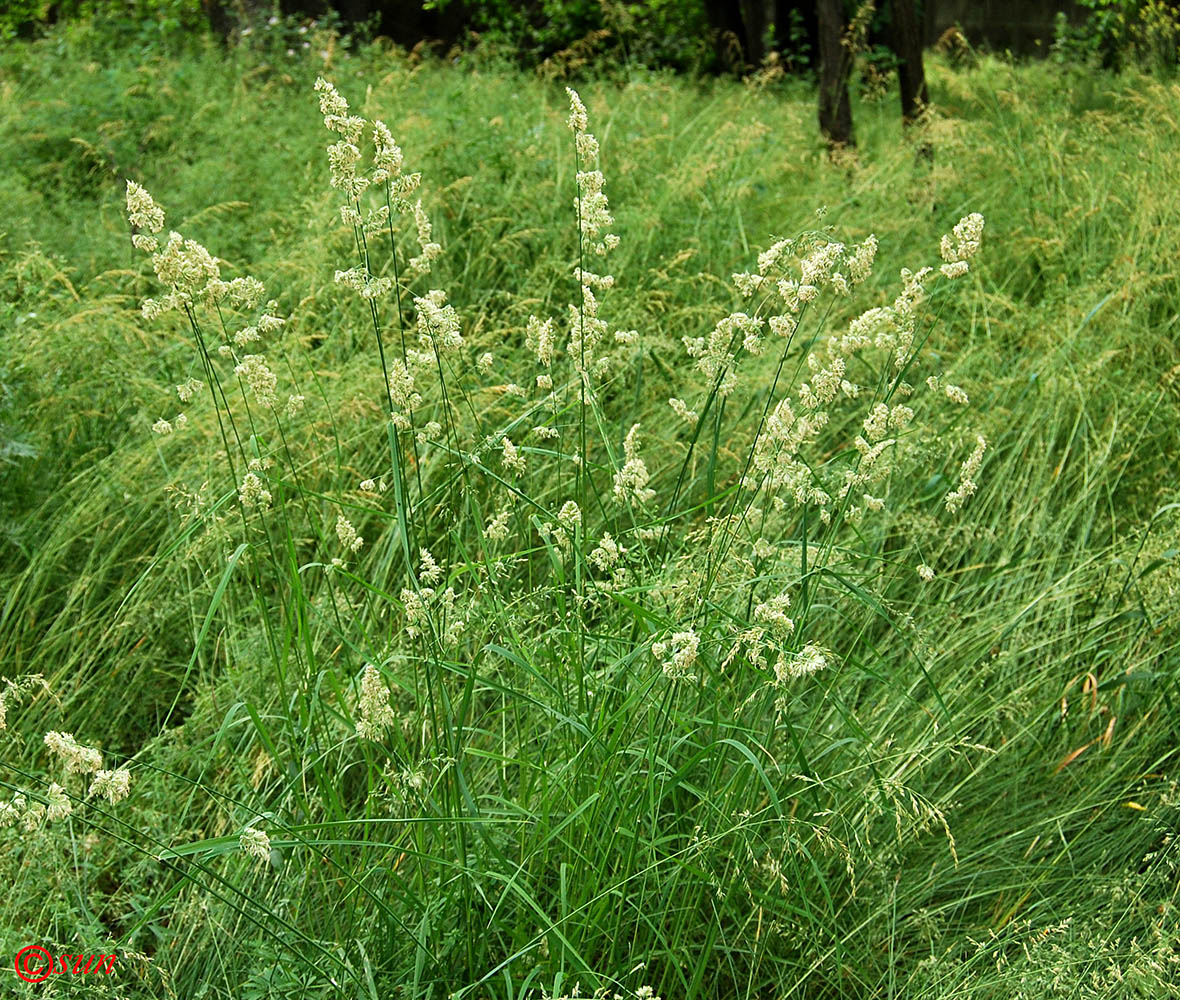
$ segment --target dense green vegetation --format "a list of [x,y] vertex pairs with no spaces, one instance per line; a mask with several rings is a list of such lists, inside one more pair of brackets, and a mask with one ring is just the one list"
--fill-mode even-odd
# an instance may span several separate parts
[[[893,101],[857,95],[858,152],[832,163],[816,134],[813,92],[789,79],[698,82],[635,70],[580,84],[621,243],[608,259],[616,286],[596,292],[611,329],[640,333],[583,392],[566,346],[568,302],[580,302],[573,142],[563,84],[479,60],[423,61],[313,33],[309,47],[224,51],[195,41],[182,56],[129,54],[82,25],[0,51],[0,672],[8,681],[0,743],[0,949],[5,959],[32,942],[58,953],[119,952],[114,975],[14,987],[128,997],[502,997],[656,993],[661,997],[1160,998],[1180,982],[1177,914],[1180,318],[1175,232],[1180,219],[1180,86],[1144,77],[995,61],[928,67],[934,113],[921,134],[903,138]],[[333,80],[358,114],[386,121],[414,172],[444,256],[380,305],[387,369],[430,289],[446,289],[464,340],[415,407],[413,431],[390,430],[369,304],[333,280],[358,257],[329,178],[316,77]],[[842,503],[776,504],[741,481],[777,403],[808,377],[807,356],[867,309],[894,303],[900,269],[939,264],[939,238],[972,211],[986,217],[982,251],[954,282],[933,276],[905,369],[869,346],[846,359],[861,396],[836,399],[808,451],[815,479],[844,469],[875,401],[915,409],[859,522]],[[281,395],[304,394],[298,414],[269,413],[218,355],[216,318],[143,317],[140,301],[166,292],[129,236],[126,180],[149,190],[173,227],[223,260],[221,277],[258,277],[287,325],[264,343]],[[825,288],[793,336],[735,360],[742,382],[724,402],[683,346],[735,311],[782,312],[732,285],[779,238],[806,234],[797,251],[879,238],[874,273],[845,298]],[[87,797],[89,775],[45,733],[69,733],[131,775],[128,797]],[[555,412],[544,407],[529,315],[556,317]],[[976,493],[954,514],[944,507],[978,434],[987,440]],[[613,497],[635,422],[646,472]],[[248,459],[274,503],[240,502]],[[700,413],[699,435],[668,408],[673,395]],[[396,236],[402,268],[419,247],[404,220]],[[207,385],[182,406],[173,387],[192,377]],[[517,476],[502,449],[507,434],[528,466]],[[604,532],[629,551],[617,564],[601,552]],[[394,278],[387,242],[372,271]],[[371,699],[389,688],[391,725]],[[181,408],[188,426],[153,434]],[[507,537],[483,529],[505,508]],[[341,517],[365,538],[353,552]],[[527,433],[551,420],[557,439]]]

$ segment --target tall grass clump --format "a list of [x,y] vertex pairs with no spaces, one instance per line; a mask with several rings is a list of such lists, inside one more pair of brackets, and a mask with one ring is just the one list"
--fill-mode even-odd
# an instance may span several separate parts
[[[143,996],[755,997],[1098,995],[1122,981],[1149,997],[1174,978],[1174,848],[1166,831],[1180,803],[1161,741],[1144,734],[1160,720],[1175,657],[1174,504],[1120,495],[1132,451],[1066,377],[1091,312],[1036,379],[1006,384],[1005,285],[977,285],[984,216],[956,207],[939,241],[893,247],[864,228],[852,239],[817,220],[750,249],[742,271],[693,286],[689,312],[638,307],[627,233],[607,196],[611,149],[575,90],[562,105],[566,128],[550,162],[566,225],[531,288],[499,260],[452,259],[439,235],[463,211],[490,230],[496,208],[431,184],[380,118],[360,114],[322,77],[314,85],[330,143],[319,171],[330,197],[305,200],[308,226],[334,228],[264,281],[205,249],[201,213],[172,231],[154,190],[128,179],[124,198],[136,263],[120,272],[167,381],[109,493],[152,481],[165,491],[138,530],[158,539],[148,551],[89,544],[77,526],[46,533],[41,549],[82,566],[73,584],[31,565],[3,604],[7,635],[43,633],[35,662],[0,698],[0,726],[32,747],[8,770],[1,822],[21,836],[6,873],[45,872],[57,896],[5,902],[6,938],[112,941]],[[44,719],[86,719],[86,705],[51,664],[79,628],[120,662],[70,660],[114,676],[87,726],[120,736],[121,753]],[[1152,418],[1173,389],[1121,400],[1137,433],[1171,441]],[[1153,512],[1125,531],[1111,513],[1118,502]],[[895,279],[873,271],[883,253],[910,258]],[[491,274],[499,299],[470,302]]]
[[[921,358],[934,326],[926,291],[965,274],[980,244],[983,218],[967,216],[941,242],[941,266],[904,271],[895,300],[847,319],[843,303],[872,272],[876,238],[849,247],[820,230],[774,241],[734,283],[749,306],[723,316],[706,336],[684,338],[682,372],[650,373],[676,422],[659,437],[640,428],[671,424],[637,389],[645,375],[643,334],[610,324],[615,277],[602,272],[618,244],[585,106],[570,90],[573,299],[558,316],[533,316],[495,351],[477,353],[464,341],[460,311],[426,279],[441,250],[402,153],[384,124],[356,116],[330,83],[316,85],[328,130],[330,178],[352,258],[334,276],[371,336],[370,431],[386,442],[376,454],[342,443],[332,464],[291,427],[314,387],[285,390],[305,363],[281,336],[285,321],[256,278],[222,279],[218,260],[176,232],[159,241],[164,214],[138,184],[128,183],[128,217],[165,293],[142,304],[146,320],[176,311],[194,349],[194,369],[175,390],[184,404],[208,388],[204,420],[224,453],[226,480],[209,486],[228,573],[238,564],[254,606],[241,612],[284,709],[271,723],[255,723],[279,757],[299,761],[297,779],[242,836],[242,848],[279,868],[314,862],[345,872],[354,896],[401,930],[379,964],[472,990],[537,968],[545,987],[622,988],[636,961],[662,990],[717,989],[735,973],[715,965],[716,935],[744,932],[715,917],[716,896],[744,895],[776,932],[735,963],[739,975],[783,976],[791,955],[769,943],[794,924],[805,955],[840,947],[835,902],[855,879],[857,842],[870,815],[889,813],[902,837],[935,827],[954,845],[941,810],[863,763],[803,745],[823,703],[824,671],[864,670],[888,683],[929,684],[921,651],[886,666],[873,653],[878,636],[907,624],[889,605],[889,588],[914,575],[926,585],[957,566],[947,532],[975,488],[986,446],[964,418],[969,398]],[[968,745],[939,705],[929,720],[931,744]],[[819,866],[828,900],[795,898],[797,871]],[[160,417],[153,430],[167,438],[188,436],[185,412]],[[917,508],[930,522],[920,534],[895,520]],[[340,667],[325,670],[321,658],[337,644],[347,650]]]

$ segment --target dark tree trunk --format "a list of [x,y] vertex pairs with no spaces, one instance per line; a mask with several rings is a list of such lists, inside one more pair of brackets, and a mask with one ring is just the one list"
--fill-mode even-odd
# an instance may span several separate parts
[[739,72],[743,70],[748,57],[749,48],[739,0],[705,0],[704,4],[707,20],[716,37],[717,57],[719,65],[724,72]]
[[921,27],[914,8],[914,0],[892,0],[893,28],[893,48],[900,61],[898,71],[903,122],[907,127],[916,121],[928,103],[928,92],[924,75]]
[[224,3],[219,0],[201,0],[202,9],[208,20],[211,28],[214,33],[223,43],[227,41],[233,26],[233,20]]
[[755,67],[761,66],[767,53],[765,42],[767,32],[770,22],[771,12],[769,0],[741,0],[739,10],[743,22],[746,45],[745,53],[747,61]]
[[843,44],[845,24],[842,0],[817,0],[819,63],[819,126],[831,146],[854,145],[848,83],[851,66],[851,55]]

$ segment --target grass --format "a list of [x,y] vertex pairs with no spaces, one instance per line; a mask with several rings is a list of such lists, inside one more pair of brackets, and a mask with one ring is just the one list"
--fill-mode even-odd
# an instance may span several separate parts
[[[81,27],[0,53],[1,448],[0,664],[10,680],[41,673],[46,684],[9,697],[0,783],[36,803],[61,780],[74,815],[3,830],[0,951],[119,952],[115,974],[53,985],[132,997],[508,997],[654,989],[661,997],[1165,997],[1180,979],[1176,913],[1177,525],[1180,388],[1176,84],[987,60],[968,70],[931,63],[933,164],[903,139],[893,103],[857,101],[858,156],[833,166],[815,137],[813,94],[788,82],[761,87],[642,74],[581,82],[621,243],[608,264],[618,286],[599,295],[609,328],[641,332],[610,375],[583,393],[566,357],[553,367],[558,412],[530,411],[504,387],[515,378],[538,402],[525,326],[578,300],[574,159],[563,86],[473,60],[453,65],[317,39],[310,56],[193,47],[180,58],[113,52]],[[382,370],[367,306],[332,279],[357,258],[330,187],[312,81],[329,76],[362,115],[385,119],[405,153],[446,254],[401,300],[443,288],[461,318],[464,345],[415,411],[424,442],[384,426]],[[770,411],[804,376],[808,341],[897,296],[899,268],[937,262],[938,237],[973,210],[987,217],[983,250],[966,277],[932,286],[907,401],[887,358],[867,349],[848,363],[863,397],[834,403],[808,454],[816,477],[838,473],[874,399],[917,411],[878,483],[886,510],[853,523],[836,503],[832,526],[739,483]],[[273,420],[175,313],[145,322],[138,303],[162,290],[128,237],[123,179],[141,182],[168,211],[168,223],[225,260],[222,276],[257,275],[289,323],[265,348],[281,388],[307,397],[297,418]],[[880,239],[875,272],[848,300],[825,293],[788,344],[739,361],[742,383],[723,403],[680,343],[753,306],[729,282],[778,237],[830,225],[837,240]],[[46,753],[44,732],[69,731],[133,774],[128,800],[105,805]],[[795,632],[764,632],[763,665],[726,655],[776,593],[789,594]],[[654,501],[611,503],[628,429],[637,421]],[[370,661],[388,688],[393,721],[375,740],[356,735],[362,666]],[[198,395],[183,433],[152,435],[152,422],[179,409],[171,386],[220,370],[225,396]],[[954,517],[942,505],[978,432],[988,440],[977,492]],[[690,680],[669,676],[654,645],[690,629],[700,641]],[[238,504],[247,459],[266,456],[271,512]],[[442,563],[459,610],[445,614],[412,550],[424,545]],[[808,643],[826,651],[827,669],[778,684],[775,656],[789,666]],[[629,550],[625,576],[601,570],[591,555],[606,530]],[[507,433],[529,463],[517,479],[483,438]],[[925,375],[942,373],[972,397],[965,410],[924,389]],[[396,304],[383,301],[386,369],[400,354]],[[701,413],[699,437],[667,408],[673,394]],[[270,835],[261,861],[238,848],[248,826]],[[504,541],[481,530],[516,495]],[[350,555],[335,530],[345,516],[366,540]],[[409,633],[413,603],[425,595],[434,612]],[[525,434],[542,417],[560,430],[555,442]],[[554,517],[575,498],[581,526]]]

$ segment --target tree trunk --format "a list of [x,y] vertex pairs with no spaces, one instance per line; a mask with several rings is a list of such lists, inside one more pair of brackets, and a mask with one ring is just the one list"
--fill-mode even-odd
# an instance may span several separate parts
[[892,5],[894,36],[894,50],[900,61],[898,71],[903,123],[906,127],[912,125],[918,118],[928,103],[928,92],[924,75],[921,27],[915,12],[913,0],[893,0]]
[[739,0],[705,0],[704,4],[707,20],[716,37],[716,50],[718,62],[724,72],[741,72],[745,67],[749,50]]
[[851,56],[843,44],[845,25],[842,0],[817,0],[819,63],[819,123],[821,131],[831,146],[854,145],[848,83],[851,67]]
[[765,42],[767,30],[770,23],[771,12],[769,0],[741,0],[739,9],[743,21],[746,44],[746,59],[755,69],[761,66],[767,53]]

